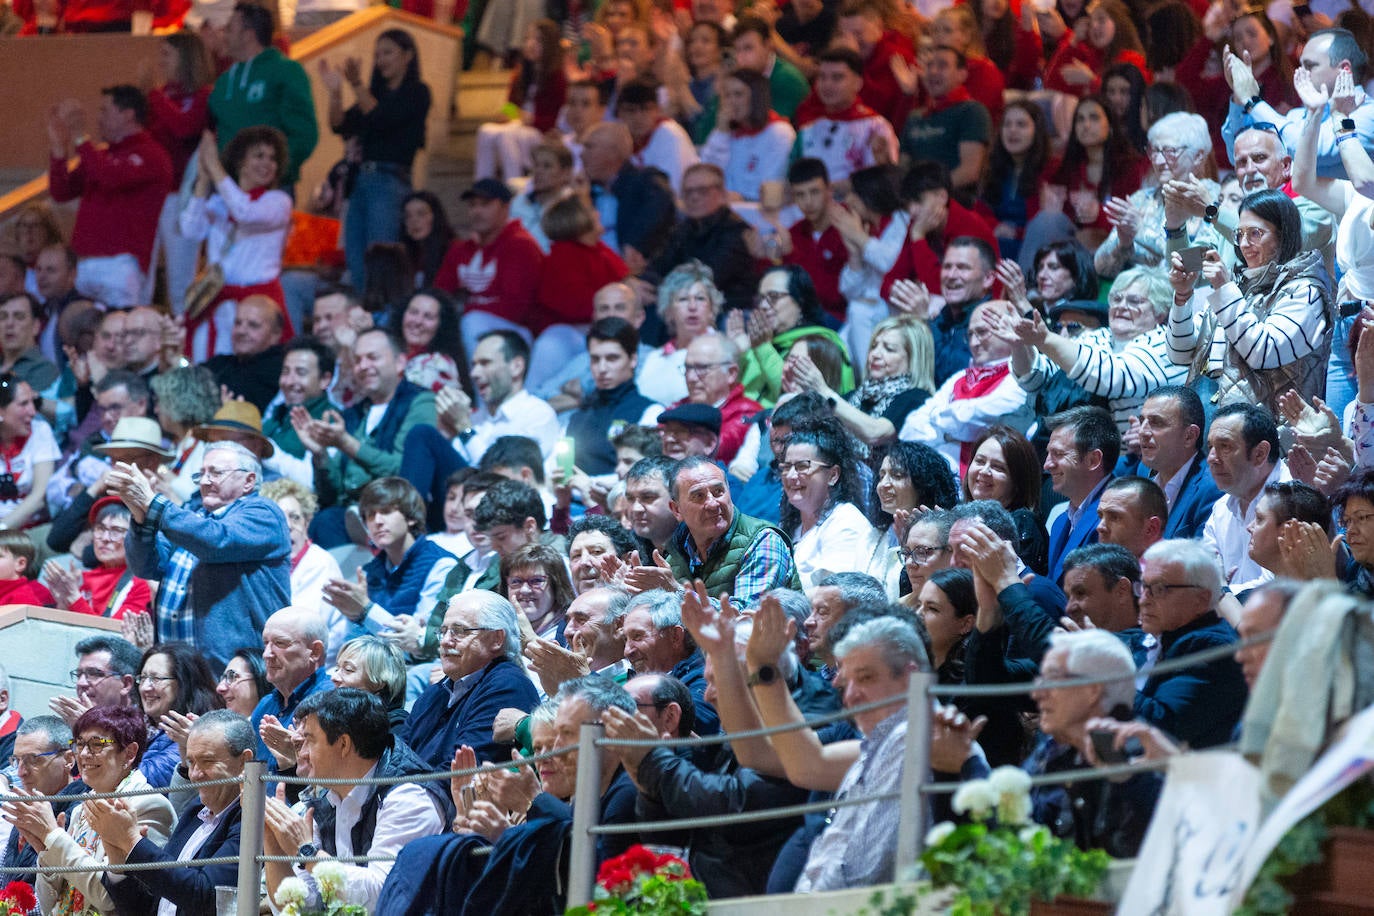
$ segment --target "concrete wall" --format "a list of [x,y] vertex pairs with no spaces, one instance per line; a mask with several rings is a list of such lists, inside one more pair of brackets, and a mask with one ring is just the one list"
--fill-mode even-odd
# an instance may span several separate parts
[[0,659],[12,681],[11,706],[26,716],[48,714],[48,700],[57,695],[73,695],[75,688],[68,674],[75,666],[74,647],[81,639],[100,633],[119,634],[120,626],[117,621],[52,609],[24,606],[7,606],[0,609]]

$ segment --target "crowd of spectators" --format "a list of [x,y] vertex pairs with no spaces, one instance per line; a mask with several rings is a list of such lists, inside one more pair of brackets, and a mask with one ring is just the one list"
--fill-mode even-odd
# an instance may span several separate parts
[[[901,699],[832,724],[693,749],[618,747],[604,755],[598,799],[573,799],[577,753],[445,783],[418,778],[378,788],[367,776],[412,776],[573,747],[589,720],[622,740],[739,734],[901,696],[916,671],[949,686],[1024,683],[1020,697],[960,696],[935,710],[933,777],[957,781],[1009,763],[1041,775],[1092,766],[1103,734],[1148,756],[1233,742],[1264,655],[1251,650],[1159,674],[1155,666],[1274,628],[1300,582],[1325,578],[1374,599],[1374,197],[1374,109],[1365,94],[1374,25],[1361,9],[1268,12],[1222,0],[924,3],[855,0],[473,3],[446,12],[469,23],[468,50],[514,67],[507,107],[478,131],[474,182],[454,201],[412,183],[432,100],[415,37],[399,28],[378,36],[373,61],[326,59],[312,75],[282,52],[274,9],[191,5],[185,31],[168,31],[146,84],[107,87],[93,128],[79,103],[55,99],[47,125],[51,198],[77,202],[69,235],[44,203],[23,209],[0,260],[0,592],[5,603],[45,605],[116,620],[120,631],[77,644],[72,695],[18,711],[0,671],[0,763],[15,792],[3,808],[1,865],[33,868],[44,910],[84,914],[210,912],[223,867],[52,874],[53,866],[232,857],[241,844],[238,787],[203,785],[264,759],[274,776],[331,779],[268,799],[264,845],[269,855],[378,858],[345,867],[345,897],[376,912],[548,912],[560,905],[572,803],[598,804],[602,823],[688,818],[898,789],[908,721]],[[870,802],[811,817],[643,836],[682,847],[713,897],[835,889],[887,881],[895,858],[898,806]],[[1037,787],[1033,817],[1083,847],[1131,857],[1142,843],[1163,779]],[[350,150],[332,178],[343,212],[333,274],[285,266],[319,118]],[[27,33],[132,28],[118,3],[16,3]],[[149,788],[165,792],[62,806],[25,797]],[[314,862],[266,867],[269,895],[294,876],[318,894]],[[295,8],[297,24],[337,19],[348,4]],[[624,850],[634,834],[602,835],[599,861]],[[172,30],[188,9],[157,9]],[[316,114],[311,79],[330,101]]]

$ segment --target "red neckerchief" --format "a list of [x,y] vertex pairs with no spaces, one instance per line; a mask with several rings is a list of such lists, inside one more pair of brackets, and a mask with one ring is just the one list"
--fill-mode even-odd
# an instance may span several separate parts
[[870,230],[871,237],[876,238],[880,237],[885,231],[892,221],[893,216],[890,214],[882,217],[878,223],[875,229]]
[[294,573],[296,569],[311,546],[312,541],[307,538],[301,550],[291,560],[290,572]]
[[192,444],[185,448],[179,455],[173,463],[172,470],[174,474],[179,474],[185,464],[199,443],[197,440],[193,440]]
[[27,442],[29,437],[25,436],[18,439],[12,442],[0,445],[0,458],[4,461],[6,473],[12,474],[11,460],[21,454]]
[[741,127],[731,129],[731,136],[737,138],[756,136],[764,131],[771,125],[778,122],[787,123],[787,119],[783,118],[775,112],[770,110],[765,124],[758,128]]
[[981,366],[971,365],[955,383],[952,390],[952,400],[974,399],[987,395],[1009,374],[1010,363],[1008,359],[991,366]]
[[638,154],[642,152],[651,141],[659,126],[668,119],[664,117],[659,117],[654,126],[649,132],[647,132],[643,141],[636,141],[634,149],[634,154]]
[[1295,199],[1300,196],[1294,190],[1291,180],[1284,184],[1280,190],[1291,199]]
[[927,117],[945,110],[961,102],[968,101],[972,98],[966,86],[959,86],[941,98],[932,98],[925,112]]
[[[838,112],[833,112],[824,109],[813,118],[807,124],[824,119],[839,122],[848,122],[873,117],[877,114],[872,108],[856,100],[852,105]],[[798,125],[802,128],[807,125]]]

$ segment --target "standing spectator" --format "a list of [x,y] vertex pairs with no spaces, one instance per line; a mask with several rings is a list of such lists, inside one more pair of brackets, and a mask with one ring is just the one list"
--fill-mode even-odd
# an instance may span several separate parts
[[[179,314],[184,309],[185,293],[195,276],[199,252],[198,240],[188,238],[181,233],[179,220],[181,200],[178,185],[196,153],[196,148],[208,123],[208,101],[214,80],[213,60],[197,32],[185,30],[164,37],[159,47],[156,69],[159,85],[148,91],[148,131],[168,152],[172,163],[171,181],[159,221],[152,264],[156,265],[160,255],[166,274],[167,298],[174,312]],[[151,301],[150,295],[139,301]]]
[[[49,185],[53,199],[60,203],[81,197],[71,244],[81,259],[76,286],[87,297],[115,308],[127,308],[140,303],[161,211],[173,179],[171,161],[166,151],[145,128],[148,110],[147,98],[135,86],[119,85],[103,89],[98,124],[99,136],[109,145],[98,150],[86,135],[86,116],[79,103],[71,99],[54,106],[49,115],[48,132],[50,142]],[[76,167],[67,166],[73,155],[80,156]]]
[[[817,159],[824,163],[830,181],[842,189],[847,189],[851,172],[878,164],[882,161],[895,161],[898,154],[898,142],[892,125],[887,119],[860,100],[864,83],[864,64],[857,51],[837,45],[820,53],[814,95],[816,103],[798,112],[797,120],[800,156]],[[880,160],[874,150],[884,152]]]
[[796,133],[789,123],[778,116],[772,106],[767,78],[756,70],[737,69],[721,78],[721,124],[711,133],[701,151],[702,161],[716,166],[724,172],[726,190],[731,197],[751,201],[759,201],[761,187],[764,183],[781,181],[785,174],[788,155],[796,139]]
[[154,491],[141,471],[124,464],[113,472],[113,488],[129,508],[134,521],[126,545],[130,566],[137,575],[161,581],[157,605],[157,629],[161,639],[191,642],[215,665],[225,663],[235,647],[260,645],[269,608],[284,607],[289,601],[290,533],[283,514],[274,504],[255,493],[262,470],[256,455],[237,442],[221,441],[207,447],[202,470],[195,475],[201,494],[200,510],[183,509]]
[[480,336],[491,330],[513,330],[528,337],[525,327],[539,284],[544,256],[537,243],[510,213],[512,194],[505,184],[494,179],[480,179],[461,198],[468,205],[471,236],[455,241],[446,254],[435,281],[437,286],[450,294],[466,293],[465,310],[462,320],[464,352],[472,353]]
[[[345,251],[349,274],[355,287],[366,287],[365,251],[375,242],[397,242],[401,236],[402,204],[411,190],[411,171],[416,153],[425,145],[426,119],[432,102],[429,87],[421,80],[419,54],[413,35],[402,29],[387,29],[377,39],[374,51],[374,66],[369,84],[363,84],[361,62],[353,56],[345,60],[341,74],[321,58],[319,74],[329,91],[329,122],[334,131],[359,143],[361,160],[351,190],[344,228]],[[342,83],[347,80],[357,101],[345,111],[343,103]]]
[[193,193],[180,217],[180,232],[189,239],[207,239],[207,262],[222,267],[225,283],[213,302],[200,314],[187,316],[189,355],[197,364],[233,351],[232,335],[237,323],[237,304],[251,297],[265,297],[280,306],[279,323],[285,314],[285,297],[280,281],[282,255],[291,223],[292,199],[280,186],[287,152],[285,135],[273,128],[247,127],[223,148],[223,161],[208,130],[199,148],[199,171]]
[[1097,91],[1100,86],[1101,74],[1107,67],[1122,62],[1131,63],[1140,70],[1148,82],[1151,77],[1137,29],[1126,5],[1120,0],[1093,0],[1088,7],[1088,25],[1084,37],[1077,34],[1060,44],[1045,70],[1045,88],[1078,97]]
[[277,128],[287,138],[288,156],[277,163],[280,173],[279,185],[291,190],[299,177],[300,168],[314,149],[318,139],[317,120],[308,77],[302,65],[285,57],[273,44],[274,25],[271,10],[253,3],[238,2],[224,32],[226,50],[234,62],[217,80],[209,101],[210,111],[216,125],[216,136],[221,152],[244,128],[258,126]]
[[[846,0],[840,8],[839,33],[856,47],[863,65],[863,86],[859,99],[893,125],[904,123],[909,103],[894,74],[893,58],[900,58],[909,66],[915,64],[915,50],[910,38],[886,22],[888,7],[878,0]],[[810,104],[810,99],[798,110],[797,121],[803,120]]]
[[442,202],[431,190],[412,191],[402,202],[402,226],[404,231],[401,239],[416,270],[415,288],[422,288],[432,285],[444,257],[456,235]]
[[487,121],[478,128],[473,170],[475,178],[496,178],[498,174],[507,181],[520,178],[531,169],[533,152],[546,134],[556,128],[560,111],[568,95],[568,85],[558,24],[551,19],[541,19],[530,24],[525,35],[519,65],[513,72],[506,105],[507,121]]

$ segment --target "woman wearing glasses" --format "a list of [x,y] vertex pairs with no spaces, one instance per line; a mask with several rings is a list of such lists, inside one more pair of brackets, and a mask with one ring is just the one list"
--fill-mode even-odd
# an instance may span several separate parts
[[216,691],[224,708],[249,718],[262,697],[267,695],[272,689],[266,677],[266,670],[261,649],[241,648],[232,655],[217,684]]
[[[1188,270],[1179,252],[1172,255],[1170,281],[1175,291],[1166,341],[1174,364],[1189,367],[1188,383],[1218,406],[1228,403],[1275,404],[1284,391],[1295,390],[1308,401],[1324,393],[1332,327],[1332,303],[1321,250],[1303,250],[1301,217],[1295,203],[1281,190],[1266,189],[1249,194],[1242,202],[1235,236],[1240,262],[1234,272],[1227,270],[1217,249],[1207,251],[1200,270]],[[1194,289],[1200,273],[1206,284]]]
[[185,753],[186,732],[193,718],[222,705],[216,690],[216,683],[207,661],[189,643],[167,642],[145,651],[136,681],[139,696],[148,727],[147,738],[139,769],[153,787],[170,786],[173,774]]
[[661,404],[673,404],[686,398],[688,394],[685,378],[686,349],[697,336],[713,332],[726,297],[715,284],[713,270],[696,259],[673,268],[658,287],[657,308],[670,337],[667,343],[646,355],[636,377],[640,393]]
[[[42,869],[72,866],[100,866],[108,861],[100,839],[88,822],[87,811],[127,805],[150,840],[161,846],[170,834],[176,818],[172,805],[162,794],[147,794],[114,801],[87,801],[70,810],[65,829],[59,825],[49,802],[15,800],[4,806],[5,817],[38,853],[39,874],[36,889],[42,913],[64,916],[105,916],[116,913],[116,906],[101,881],[105,874],[99,871],[45,875]],[[75,722],[73,746],[80,778],[92,791],[105,793],[151,788],[137,767],[144,750],[148,726],[141,711],[131,707],[98,706],[87,711]],[[156,908],[150,900],[148,913]]]
[[811,588],[832,572],[865,572],[879,535],[862,512],[863,484],[852,438],[837,419],[791,434],[777,468],[782,486],[781,527],[792,538],[794,559],[804,588]]
[[559,638],[567,609],[575,596],[564,557],[550,547],[536,543],[524,546],[502,559],[500,592],[523,614],[536,635],[549,639]]
[[127,566],[124,543],[131,521],[130,511],[117,496],[106,496],[97,501],[88,514],[94,553],[99,566],[95,569],[82,571],[50,559],[44,568],[44,574],[58,607],[76,612],[122,620],[126,614],[146,613],[151,603],[151,589],[148,581],[134,576]]
[[[727,317],[727,331],[741,349],[741,380],[746,396],[767,407],[774,406],[782,392],[785,363],[794,345],[804,337],[825,337],[845,354],[844,341],[825,324],[824,311],[810,275],[800,265],[785,265],[768,270],[760,280],[754,309],[746,321],[743,311],[731,311]],[[844,362],[839,387],[841,395],[853,388],[853,372],[849,363]]]

